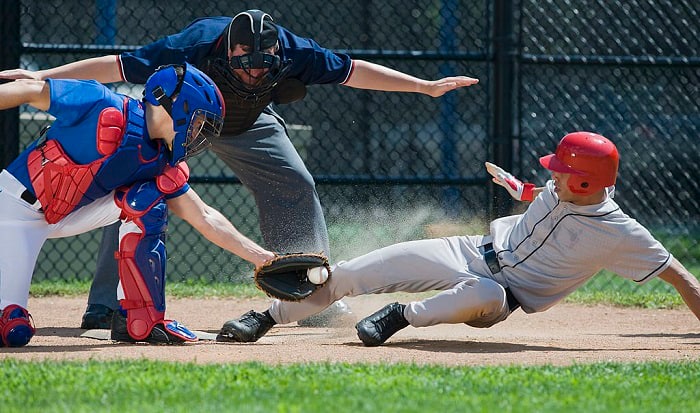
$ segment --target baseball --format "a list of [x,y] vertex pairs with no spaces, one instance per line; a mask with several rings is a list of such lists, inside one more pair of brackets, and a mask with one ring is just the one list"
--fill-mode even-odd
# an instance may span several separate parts
[[327,280],[329,275],[327,269],[324,267],[314,267],[316,268],[311,268],[307,270],[307,276],[310,282],[317,284],[323,284]]

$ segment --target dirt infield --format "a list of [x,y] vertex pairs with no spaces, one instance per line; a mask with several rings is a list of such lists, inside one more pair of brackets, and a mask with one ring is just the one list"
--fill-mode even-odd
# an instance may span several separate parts
[[[85,298],[50,298],[30,299],[29,307],[38,329],[37,334],[27,347],[15,349],[0,349],[0,357],[27,360],[83,360],[146,359],[203,363],[233,363],[251,361],[279,364],[298,362],[350,362],[394,363],[405,362],[451,365],[564,365],[604,361],[631,362],[654,360],[700,360],[700,323],[686,308],[675,310],[648,310],[562,304],[542,314],[526,315],[519,310],[504,322],[488,329],[477,329],[462,325],[445,325],[418,329],[410,327],[399,332],[385,345],[375,348],[363,348],[352,327],[336,328],[304,328],[293,325],[277,326],[255,344],[234,344],[206,341],[180,346],[129,345],[78,337],[84,330],[77,328],[85,305]],[[169,303],[168,316],[182,322],[192,329],[215,333],[226,320],[237,316],[252,308],[262,311],[268,302],[264,300],[172,299]],[[369,296],[345,300],[359,318],[367,315],[394,299],[386,296]]]

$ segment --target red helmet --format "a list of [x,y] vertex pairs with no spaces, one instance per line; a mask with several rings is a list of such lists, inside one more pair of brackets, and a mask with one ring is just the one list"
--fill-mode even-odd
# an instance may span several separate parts
[[601,135],[589,132],[574,132],[563,137],[559,143],[554,154],[547,155],[540,158],[540,162],[546,169],[557,172],[571,174],[568,183],[569,189],[574,193],[588,195],[606,187],[614,185],[616,180],[619,161],[619,156],[616,146],[609,140]]

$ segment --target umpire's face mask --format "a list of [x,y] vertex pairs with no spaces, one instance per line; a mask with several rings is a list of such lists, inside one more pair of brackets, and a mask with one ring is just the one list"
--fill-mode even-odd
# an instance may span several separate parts
[[280,65],[279,57],[274,54],[276,47],[274,46],[266,50],[255,52],[251,52],[252,48],[246,45],[238,44],[234,46],[234,50],[230,51],[229,65],[235,76],[243,83],[249,86],[253,87],[261,85],[265,80],[268,74],[272,72],[277,73]]
[[284,76],[289,68],[289,64],[284,64],[275,53],[278,47],[278,31],[270,16],[259,10],[248,10],[235,16],[229,26],[227,64],[230,75],[225,77],[237,93],[245,98],[254,98],[270,92]]

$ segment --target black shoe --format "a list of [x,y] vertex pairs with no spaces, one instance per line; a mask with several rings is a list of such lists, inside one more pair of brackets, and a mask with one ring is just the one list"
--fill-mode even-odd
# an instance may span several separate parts
[[396,303],[392,303],[357,323],[355,327],[359,338],[367,347],[379,346],[395,333],[409,325],[403,314],[406,305]]
[[259,313],[251,310],[237,319],[227,321],[223,326],[220,332],[217,336],[216,340],[222,342],[254,342],[267,333],[275,323],[274,319],[267,313]]
[[321,312],[312,316],[306,318],[297,322],[298,325],[302,327],[349,327],[355,324],[357,320],[348,306],[343,301],[339,300],[332,304],[327,308]]
[[114,310],[106,306],[99,304],[88,304],[87,308],[82,318],[82,322],[80,328],[85,329],[109,329],[110,327],[112,317]]
[[131,337],[128,332],[126,318],[120,311],[115,311],[111,323],[111,339],[116,341],[129,343],[144,342],[155,344],[181,344],[187,342],[197,341],[197,336],[190,331],[183,325],[173,320],[164,320],[163,323],[155,325],[148,336],[143,339],[138,340]]

